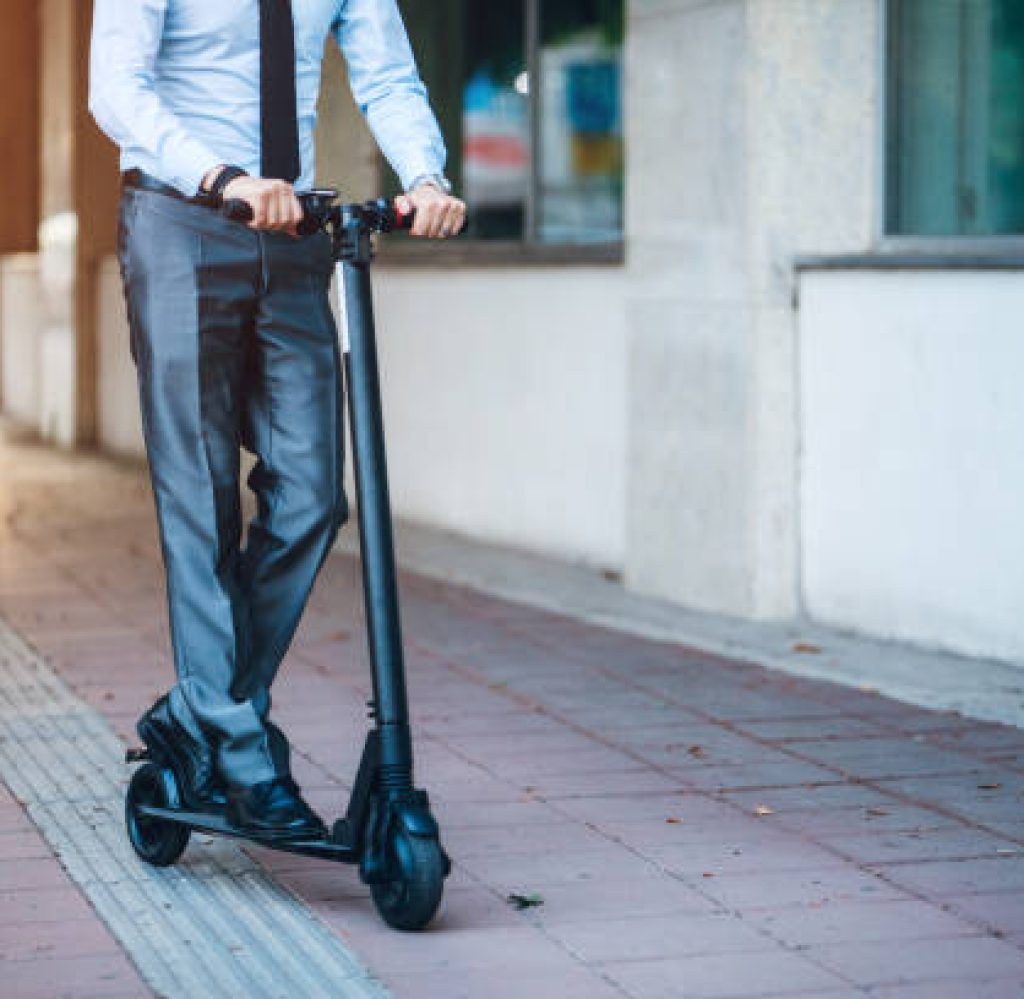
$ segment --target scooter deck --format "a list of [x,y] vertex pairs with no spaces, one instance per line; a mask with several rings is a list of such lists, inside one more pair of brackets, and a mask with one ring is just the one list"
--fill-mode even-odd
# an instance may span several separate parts
[[196,831],[246,840],[262,847],[346,863],[359,863],[359,853],[354,845],[340,841],[331,835],[313,840],[278,838],[260,838],[231,824],[223,815],[139,804],[138,815],[186,826]]

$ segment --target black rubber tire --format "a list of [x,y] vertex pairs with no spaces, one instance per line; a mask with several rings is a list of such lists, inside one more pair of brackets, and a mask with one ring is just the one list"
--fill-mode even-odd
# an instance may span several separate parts
[[404,931],[416,931],[424,929],[434,917],[440,905],[447,868],[444,856],[437,840],[413,836],[403,830],[393,831],[388,845],[389,865],[403,871],[400,879],[371,885],[371,894],[375,905],[383,920],[392,928]]
[[164,820],[145,817],[139,814],[138,806],[144,804],[165,807],[169,805],[166,781],[175,781],[170,772],[154,763],[146,763],[133,773],[126,794],[125,811],[126,827],[129,840],[135,852],[140,859],[153,866],[164,867],[172,865],[179,859],[186,848],[190,837],[190,830],[187,826]]

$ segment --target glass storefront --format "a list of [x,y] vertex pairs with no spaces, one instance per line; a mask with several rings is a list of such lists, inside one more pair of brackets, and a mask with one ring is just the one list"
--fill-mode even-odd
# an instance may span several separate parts
[[889,0],[889,88],[887,170],[887,232],[892,235],[939,236],[982,236],[1024,234],[1024,4],[1021,0]]
[[470,236],[551,244],[614,243],[622,239],[623,146],[621,104],[621,59],[623,32],[623,0],[487,0],[487,4],[458,0],[403,0],[401,4],[421,68],[449,146],[449,173],[470,206]]

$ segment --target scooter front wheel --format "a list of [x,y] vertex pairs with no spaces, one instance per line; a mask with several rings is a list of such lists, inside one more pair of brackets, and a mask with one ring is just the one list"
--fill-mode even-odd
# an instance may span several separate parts
[[431,922],[440,905],[448,864],[439,842],[435,839],[412,835],[400,827],[391,830],[386,846],[388,857],[387,869],[395,876],[370,885],[374,903],[382,918],[392,928],[405,931],[421,930]]
[[125,806],[126,827],[129,840],[137,856],[145,862],[158,867],[170,866],[178,860],[187,846],[190,835],[189,828],[181,824],[140,814],[139,806],[174,807],[178,804],[177,787],[174,776],[169,770],[154,763],[146,763],[133,773],[127,790]]

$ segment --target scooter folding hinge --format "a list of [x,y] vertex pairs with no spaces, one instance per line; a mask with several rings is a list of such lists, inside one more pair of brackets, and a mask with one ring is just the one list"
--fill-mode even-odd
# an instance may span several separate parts
[[366,702],[366,706],[368,710],[367,716],[371,719],[376,719],[378,715],[377,702],[371,699]]

